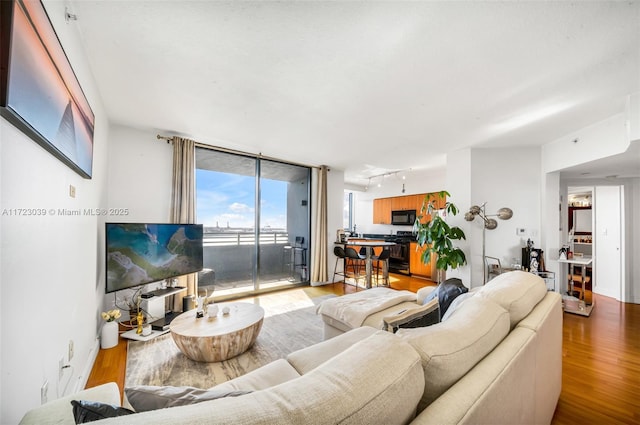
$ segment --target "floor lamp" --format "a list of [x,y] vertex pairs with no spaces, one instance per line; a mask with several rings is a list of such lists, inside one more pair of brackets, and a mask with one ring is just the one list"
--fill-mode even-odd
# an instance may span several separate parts
[[513,211],[509,208],[506,207],[500,208],[496,214],[487,215],[485,211],[486,202],[479,206],[475,205],[471,206],[469,210],[464,217],[466,221],[473,221],[477,215],[484,221],[482,240],[483,280],[483,285],[486,284],[487,278],[485,246],[485,233],[487,229],[490,230],[497,228],[497,220],[489,217],[498,217],[499,219],[506,220],[510,219],[513,215]]

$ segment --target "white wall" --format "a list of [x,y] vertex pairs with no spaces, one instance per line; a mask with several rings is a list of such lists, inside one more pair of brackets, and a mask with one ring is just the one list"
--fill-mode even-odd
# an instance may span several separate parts
[[108,193],[109,205],[115,208],[126,208],[130,211],[126,217],[112,217],[112,221],[143,222],[147,223],[152,222],[164,223],[169,222],[171,199],[172,161],[173,149],[172,144],[157,139],[155,132],[138,130],[128,127],[113,125],[110,133],[109,160],[109,178]]
[[465,233],[466,239],[458,241],[457,245],[465,254],[467,261],[467,265],[458,268],[454,270],[447,271],[446,278],[459,278],[467,287],[471,287],[471,282],[472,270],[476,266],[473,262],[472,249],[472,240],[469,236],[472,223],[470,223],[464,220],[464,214],[473,202],[471,182],[472,171],[471,160],[472,156],[471,149],[463,149],[447,155],[446,180],[446,187],[451,196],[449,200],[460,209],[459,214],[448,219],[450,225],[460,227]]
[[628,120],[626,114],[622,113],[569,134],[542,146],[542,163],[544,172],[553,172],[609,156],[625,152],[629,146],[629,137]]
[[[1,212],[8,212],[1,215],[0,274],[0,337],[1,343],[0,374],[0,424],[17,423],[27,410],[40,404],[40,388],[46,380],[49,384],[48,396],[49,400],[83,387],[97,352],[97,335],[102,322],[99,316],[103,297],[102,260],[101,255],[103,218],[89,215],[67,216],[58,214],[58,209],[93,209],[106,207],[106,167],[109,124],[82,49],[80,38],[74,25],[64,23],[64,2],[46,2],[47,9],[58,35],[95,115],[93,178],[88,180],[81,177],[6,121],[0,118]],[[68,342],[74,341],[75,354],[59,382],[58,376],[58,362],[61,357],[67,362]],[[9,211],[19,208],[42,208],[48,212],[45,216],[14,215]],[[76,198],[69,198],[69,185],[76,186]]]
[[[536,247],[540,248],[540,207],[541,203],[540,162],[540,148],[496,148],[494,149],[471,149],[470,204],[457,204],[463,215],[471,205],[481,205],[486,202],[485,211],[487,215],[494,215],[502,206],[513,209],[513,217],[509,220],[498,220],[498,225],[496,229],[485,231],[485,255],[500,258],[503,266],[521,262],[521,249],[526,246],[527,239],[532,238]],[[472,287],[482,285],[484,266],[482,256],[483,222],[478,218],[470,222],[466,234],[471,246],[469,262],[472,268],[471,283]],[[516,234],[516,228],[525,229],[525,236],[520,236]]]

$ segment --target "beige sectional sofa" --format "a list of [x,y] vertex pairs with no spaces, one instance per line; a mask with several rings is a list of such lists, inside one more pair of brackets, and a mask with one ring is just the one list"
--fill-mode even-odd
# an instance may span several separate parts
[[[445,321],[425,328],[401,329],[394,334],[366,326],[354,329],[302,350],[213,388],[217,390],[248,390],[252,392],[236,397],[229,397],[186,406],[169,408],[98,421],[105,424],[372,424],[544,424],[550,422],[560,393],[562,354],[562,312],[560,294],[548,292],[542,279],[525,272],[513,272],[497,277],[456,305]],[[119,395],[116,385],[106,385],[48,403],[29,412],[21,423],[73,423],[69,400],[85,398],[113,402]]]

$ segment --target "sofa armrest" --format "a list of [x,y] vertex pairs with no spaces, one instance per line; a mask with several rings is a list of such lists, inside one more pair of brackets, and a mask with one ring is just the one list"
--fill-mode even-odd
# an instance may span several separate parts
[[25,425],[32,424],[37,425],[51,423],[66,425],[75,425],[75,421],[73,416],[71,400],[83,400],[100,402],[120,406],[121,402],[120,392],[116,383],[111,382],[106,384],[101,385],[50,401],[27,412],[20,422],[20,425]]
[[426,297],[434,291],[437,287],[438,286],[425,286],[427,287],[420,288],[417,292],[417,299],[416,303],[419,305],[423,304]]

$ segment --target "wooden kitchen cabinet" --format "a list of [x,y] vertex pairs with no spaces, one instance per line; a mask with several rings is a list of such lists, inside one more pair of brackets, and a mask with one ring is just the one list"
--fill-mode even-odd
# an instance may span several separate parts
[[418,249],[417,250],[418,246],[417,242],[411,242],[410,247],[410,274],[431,279],[432,275],[432,265],[433,261],[431,261],[427,264],[424,264],[421,259],[423,249]]
[[[427,195],[426,193],[419,194],[393,197],[383,198],[378,198],[373,200],[373,224],[391,224],[391,211],[402,210],[415,210],[418,215],[422,214],[420,212]],[[447,200],[436,196],[436,207],[439,209],[443,209]],[[423,221],[427,220],[423,217]]]
[[409,195],[396,197],[391,198],[391,211],[404,210],[414,210],[416,203],[416,197],[419,195]]
[[373,224],[391,224],[391,210],[392,198],[379,198],[373,200]]

